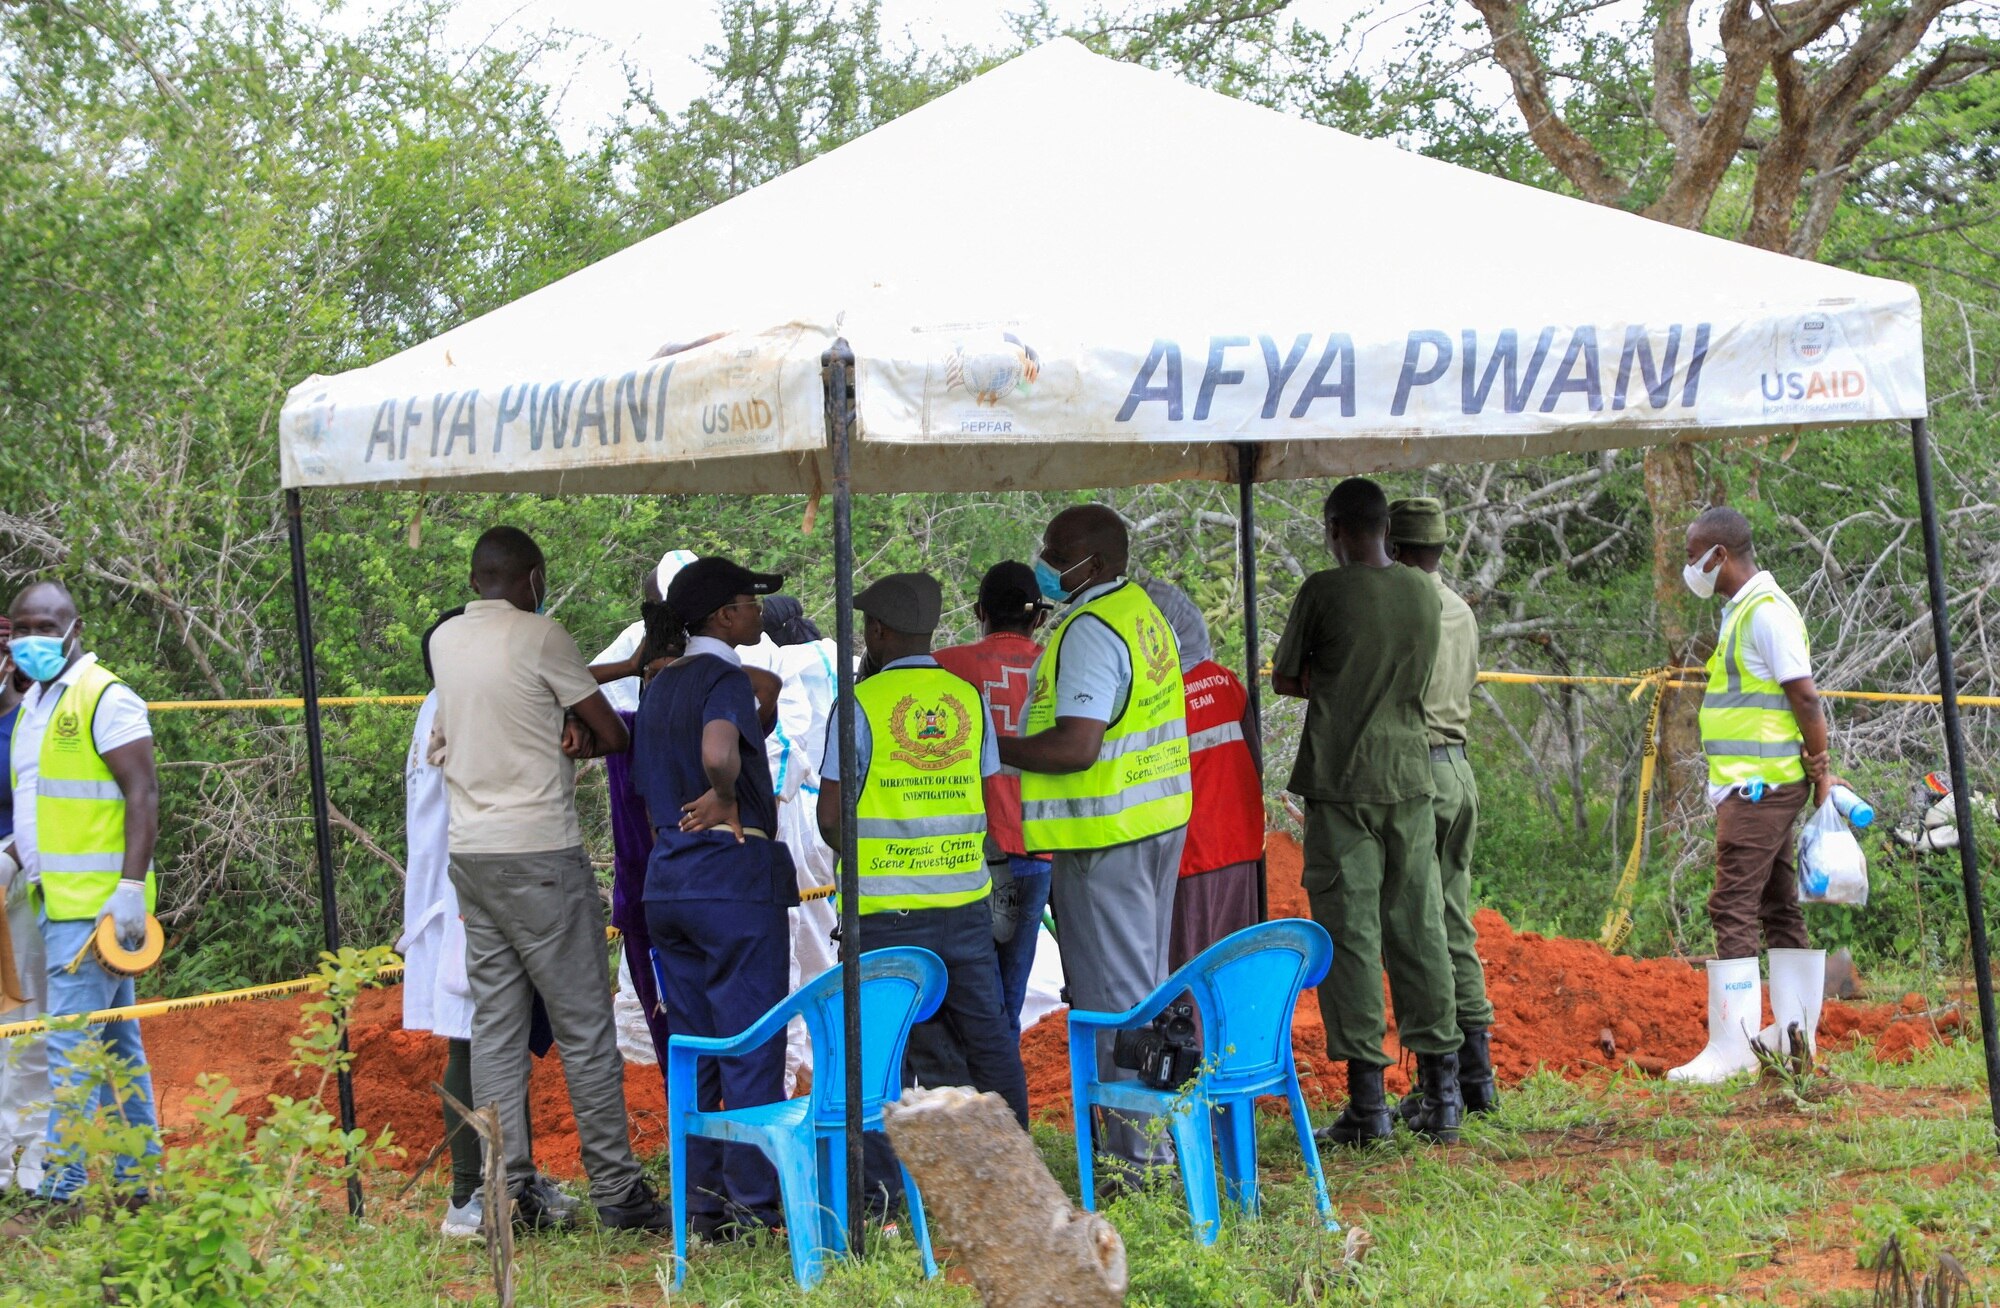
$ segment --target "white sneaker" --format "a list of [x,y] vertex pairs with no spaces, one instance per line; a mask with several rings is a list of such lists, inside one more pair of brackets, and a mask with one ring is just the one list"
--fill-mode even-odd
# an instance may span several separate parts
[[1757,1069],[1758,1064],[1751,1040],[1762,1016],[1762,988],[1756,956],[1741,959],[1715,960],[1706,965],[1709,994],[1708,1045],[1690,1062],[1667,1072],[1668,1081],[1698,1084],[1715,1084]]
[[445,1237],[458,1239],[475,1238],[482,1234],[483,1224],[483,1205],[481,1196],[476,1192],[462,1205],[451,1204],[448,1200],[447,1211],[441,1227],[441,1232]]

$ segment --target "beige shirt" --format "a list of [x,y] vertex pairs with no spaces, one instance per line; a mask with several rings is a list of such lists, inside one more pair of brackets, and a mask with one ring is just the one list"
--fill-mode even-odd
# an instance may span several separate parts
[[1430,745],[1465,745],[1478,669],[1479,634],[1476,619],[1469,605],[1446,585],[1441,576],[1434,573],[1429,575],[1441,601],[1440,640],[1435,664],[1424,697],[1424,712]]
[[574,639],[558,623],[500,600],[469,602],[463,615],[444,623],[432,637],[432,661],[438,684],[437,728],[447,743],[443,766],[449,804],[449,847],[453,854],[528,853],[573,848],[583,843],[574,803],[574,764],[559,749],[565,711],[599,690]]

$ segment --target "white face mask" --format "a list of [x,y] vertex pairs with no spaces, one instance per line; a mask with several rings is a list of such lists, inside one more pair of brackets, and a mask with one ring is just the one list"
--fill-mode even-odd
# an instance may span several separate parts
[[1721,563],[1717,562],[1712,569],[1704,570],[1704,566],[1721,547],[1717,545],[1712,547],[1695,562],[1684,565],[1683,572],[1684,583],[1696,597],[1706,599],[1713,596],[1716,589]]

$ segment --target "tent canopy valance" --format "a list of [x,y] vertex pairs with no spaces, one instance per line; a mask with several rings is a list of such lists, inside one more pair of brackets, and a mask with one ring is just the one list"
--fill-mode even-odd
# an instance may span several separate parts
[[1069,489],[1236,476],[1235,443],[1264,443],[1255,477],[1276,480],[1921,416],[1925,411],[1919,303],[1911,287],[1768,253],[1426,159],[1100,57],[1067,40],[1049,43],[826,155],[487,315],[368,367],[299,384],[282,421],[285,486],[418,487],[582,493],[813,492],[830,484],[819,357],[839,337],[856,356],[855,491]]

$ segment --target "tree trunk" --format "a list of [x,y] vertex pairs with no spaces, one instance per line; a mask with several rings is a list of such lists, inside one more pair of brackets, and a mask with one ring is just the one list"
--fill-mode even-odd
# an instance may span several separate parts
[[991,1308],[1111,1308],[1124,1302],[1128,1279],[1122,1239],[1104,1218],[1078,1210],[1051,1174],[999,1095],[958,1088],[906,1091],[901,1102],[885,1105],[885,1127],[897,1154],[917,1184],[935,1243],[947,1246],[970,1273],[984,1304]]
[[[1694,644],[1701,627],[1702,610],[1682,582],[1686,526],[1705,499],[1691,444],[1676,443],[1649,448],[1644,457],[1644,481],[1652,522],[1654,590],[1668,666],[1697,666],[1707,655]],[[1697,715],[1701,691],[1662,689],[1659,751],[1666,790],[1663,816],[1677,820],[1697,811],[1705,798],[1706,764],[1701,750]]]

